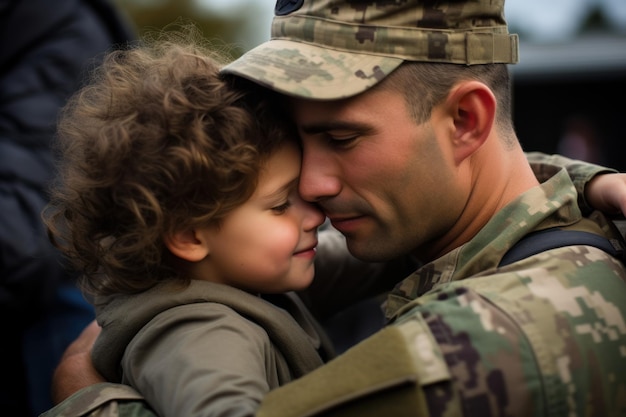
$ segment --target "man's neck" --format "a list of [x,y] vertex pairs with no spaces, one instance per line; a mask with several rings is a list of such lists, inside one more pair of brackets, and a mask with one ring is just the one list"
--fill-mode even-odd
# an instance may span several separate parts
[[459,218],[445,234],[438,240],[422,248],[421,254],[417,255],[421,260],[429,262],[440,257],[471,240],[499,211],[529,189],[539,185],[521,148],[517,148],[513,151],[505,151],[486,147],[472,156],[472,161],[468,161],[467,174],[472,178],[468,183],[468,198],[465,206]]

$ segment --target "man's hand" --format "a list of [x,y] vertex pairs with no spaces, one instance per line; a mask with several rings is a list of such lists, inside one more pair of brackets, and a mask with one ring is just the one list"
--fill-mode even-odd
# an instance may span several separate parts
[[106,381],[96,370],[91,360],[91,351],[94,343],[101,330],[95,320],[82,331],[79,336],[65,351],[53,375],[52,388],[51,396],[55,405],[59,403],[81,389],[91,385]]

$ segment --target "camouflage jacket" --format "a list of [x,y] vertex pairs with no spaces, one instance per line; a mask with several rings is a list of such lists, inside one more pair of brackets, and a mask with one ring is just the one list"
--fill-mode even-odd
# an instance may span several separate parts
[[[257,413],[258,417],[307,416],[525,416],[553,415],[558,416],[625,415],[626,373],[625,347],[626,343],[626,273],[622,264],[599,249],[582,246],[558,248],[498,269],[498,262],[513,243],[529,232],[553,226],[563,226],[609,235],[616,231],[600,216],[595,216],[596,222],[584,220],[576,204],[576,191],[564,171],[529,192],[503,210],[471,241],[441,258],[422,267],[399,284],[389,297],[386,308],[392,324],[332,361],[297,380],[270,392]],[[42,416],[154,416],[146,404],[126,387],[112,384],[100,384],[82,390]],[[579,190],[599,167],[576,165],[571,173]],[[554,169],[549,164],[543,167],[546,175]]]

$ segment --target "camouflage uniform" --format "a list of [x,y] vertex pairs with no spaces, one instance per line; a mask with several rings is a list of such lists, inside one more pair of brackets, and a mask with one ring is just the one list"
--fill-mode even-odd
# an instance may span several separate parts
[[92,417],[114,417],[118,416],[129,417],[157,417],[157,414],[153,412],[140,394],[129,386],[120,384],[110,383],[102,383],[89,386],[79,391],[53,408],[45,412],[40,416],[75,417],[89,416]]
[[[552,157],[533,157],[541,180],[552,177],[502,209],[471,241],[421,268],[404,280],[390,293],[385,311],[392,324],[313,372],[268,394],[258,410],[258,417],[317,416],[575,416],[626,416],[626,273],[623,264],[597,248],[577,245],[551,250],[500,268],[499,260],[514,243],[530,232],[556,226],[589,231],[618,240],[615,228],[600,214],[584,219],[576,203],[590,177],[605,170],[596,166],[572,163],[567,167],[573,180],[550,164]],[[503,14],[504,0],[389,0],[385,1],[331,0],[278,0],[271,39],[225,67],[223,73],[246,78],[280,93],[315,100],[330,100],[353,96],[375,85],[405,61],[437,62],[467,65],[499,63],[510,64],[518,62],[518,36],[509,34]],[[70,416],[64,411],[98,389],[96,385],[74,395],[48,416]],[[112,385],[103,386],[116,404]]]
[[531,231],[554,227],[591,231],[619,241],[620,237],[613,225],[597,212],[592,215],[593,221],[583,217],[575,204],[576,192],[565,172],[561,171],[539,187],[533,188],[503,209],[469,242],[420,268],[396,287],[388,297],[385,310],[392,325],[327,364],[291,384],[269,393],[257,415],[261,417],[334,416],[511,416],[626,416],[626,270],[621,262],[601,250],[586,246],[571,246],[550,250],[501,268],[497,265],[512,244]]

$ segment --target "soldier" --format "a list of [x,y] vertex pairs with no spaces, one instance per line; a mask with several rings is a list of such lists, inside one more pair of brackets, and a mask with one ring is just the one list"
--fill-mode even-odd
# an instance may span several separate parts
[[[583,231],[614,244],[621,239],[608,218],[596,211],[585,217],[577,205],[576,185],[580,186],[601,170],[573,164],[573,181],[552,159],[543,157],[539,180],[534,176],[513,129],[508,65],[518,62],[518,37],[509,33],[503,16],[504,0],[440,1],[397,0],[389,2],[304,0],[277,2],[271,40],[250,51],[222,71],[283,94],[300,133],[303,152],[300,192],[306,200],[317,202],[346,240],[351,253],[366,261],[384,261],[409,253],[423,264],[391,291],[384,309],[390,325],[318,369],[268,394],[258,411],[257,416],[444,416],[625,415],[626,407],[621,394],[626,388],[626,363],[623,352],[626,339],[626,269],[615,256],[575,233],[579,241],[562,242],[537,253],[526,252],[502,262],[536,235],[543,244],[545,237]],[[92,394],[101,402],[122,399],[113,393],[121,387],[102,383],[80,392],[62,406],[82,406]],[[121,403],[125,406],[142,407],[140,402]]]

